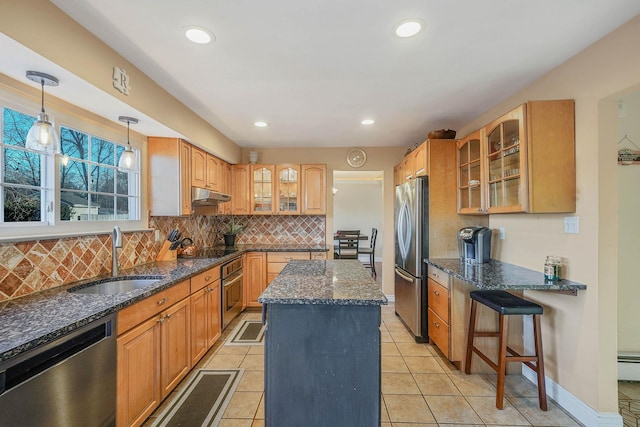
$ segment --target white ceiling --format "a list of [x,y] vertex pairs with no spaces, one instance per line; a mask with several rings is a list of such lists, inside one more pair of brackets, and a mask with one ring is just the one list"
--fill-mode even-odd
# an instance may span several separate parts
[[[640,1],[618,0],[413,0],[391,1],[286,0],[264,1],[232,0],[209,1],[195,0],[50,0],[104,41],[189,107],[239,145],[246,147],[337,146],[412,146],[425,139],[428,132],[442,128],[457,129],[572,56],[640,12]],[[421,18],[427,28],[416,37],[403,40],[392,35],[392,26],[404,18]],[[214,44],[196,45],[185,40],[183,28],[192,25],[207,27],[217,36]],[[255,120],[266,120],[271,126],[262,129],[252,126]],[[375,118],[376,124],[366,127],[359,123],[364,118]]]

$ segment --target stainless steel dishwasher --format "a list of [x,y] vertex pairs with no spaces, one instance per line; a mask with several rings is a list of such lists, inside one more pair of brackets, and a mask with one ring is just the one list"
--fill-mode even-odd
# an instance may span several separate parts
[[115,426],[116,378],[116,314],[112,314],[82,327],[52,342],[28,351],[16,357],[0,363],[0,424],[8,426],[54,426],[58,427]]

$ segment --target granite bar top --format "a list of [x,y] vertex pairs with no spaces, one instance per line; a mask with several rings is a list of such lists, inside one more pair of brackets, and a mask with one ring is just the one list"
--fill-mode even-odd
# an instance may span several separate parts
[[315,304],[338,305],[380,305],[387,304],[387,299],[368,271],[363,267],[362,263],[356,260],[295,260],[289,262],[257,300],[264,304]]
[[45,344],[93,321],[126,307],[189,278],[210,268],[252,251],[327,251],[328,247],[321,245],[258,245],[239,245],[236,252],[213,258],[180,258],[175,261],[154,262],[127,269],[121,269],[118,277],[131,276],[164,276],[164,278],[146,287],[115,295],[84,294],[67,292],[70,288],[83,286],[99,280],[111,278],[108,276],[99,276],[46,290],[8,301],[0,302],[0,362],[11,358],[40,345]]
[[461,262],[458,258],[446,259],[429,258],[423,261],[428,264],[438,268],[480,289],[487,290],[495,289],[504,290],[519,290],[564,291],[574,292],[586,289],[586,285],[568,280],[551,281],[545,280],[543,273],[515,265],[495,260],[482,264],[472,264]]

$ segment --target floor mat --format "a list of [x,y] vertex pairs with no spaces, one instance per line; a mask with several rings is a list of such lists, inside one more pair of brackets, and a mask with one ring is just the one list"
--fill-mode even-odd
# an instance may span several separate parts
[[225,343],[225,345],[261,345],[264,337],[264,326],[260,321],[246,320],[242,320],[231,334]]
[[179,426],[217,426],[220,421],[229,402],[242,376],[244,369],[199,369],[174,399],[167,408],[162,411],[150,427]]

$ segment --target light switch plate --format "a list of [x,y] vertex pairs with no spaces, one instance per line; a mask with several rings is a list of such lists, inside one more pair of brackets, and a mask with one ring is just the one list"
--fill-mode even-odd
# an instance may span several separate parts
[[579,232],[579,217],[577,216],[570,216],[568,217],[564,217],[564,229],[565,233],[574,234],[578,234]]
[[504,241],[506,232],[505,231],[505,227],[499,227],[499,239]]

